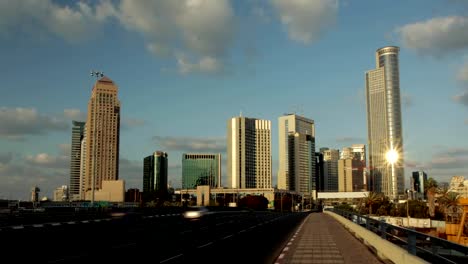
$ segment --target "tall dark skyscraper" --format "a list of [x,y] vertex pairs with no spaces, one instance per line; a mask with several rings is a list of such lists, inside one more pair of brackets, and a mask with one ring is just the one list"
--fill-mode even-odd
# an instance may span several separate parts
[[83,139],[84,135],[85,122],[72,121],[72,135],[71,144],[70,167],[70,175],[69,196],[70,200],[80,200],[80,178],[81,156],[81,140]]
[[404,160],[403,153],[402,124],[400,91],[398,47],[391,46],[381,48],[376,51],[376,69],[366,72],[366,96],[368,133],[369,163],[371,180],[373,185],[371,190],[383,193],[393,199],[395,199],[404,194]]
[[149,195],[157,193],[160,194],[164,194],[167,192],[168,184],[168,156],[166,152],[156,151],[151,155],[144,158],[143,175],[143,192],[146,198]]

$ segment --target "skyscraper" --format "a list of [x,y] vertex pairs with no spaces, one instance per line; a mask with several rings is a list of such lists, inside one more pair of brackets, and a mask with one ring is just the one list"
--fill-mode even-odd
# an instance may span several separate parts
[[329,192],[338,192],[338,162],[340,155],[338,149],[320,148],[320,151],[323,155],[324,182],[324,191]]
[[71,144],[70,167],[70,183],[68,191],[70,200],[80,200],[80,180],[81,158],[81,141],[84,136],[84,132],[85,122],[72,121],[72,137]]
[[395,199],[404,194],[403,144],[400,93],[398,52],[400,48],[391,46],[381,48],[376,51],[376,69],[366,72],[366,90],[369,156],[370,176],[373,185],[371,190],[383,193],[391,198]]
[[168,183],[168,156],[166,152],[156,151],[151,155],[144,158],[143,171],[143,193],[146,198],[150,197],[154,195],[164,195],[167,193]]
[[315,128],[313,120],[293,114],[288,114],[283,116],[279,117],[279,155],[278,186],[279,189],[295,191],[305,194],[311,194],[316,190],[315,149]]
[[91,97],[88,103],[88,114],[86,124],[86,159],[84,179],[84,187],[85,191],[91,191],[102,188],[102,180],[117,180],[119,171],[119,147],[120,125],[120,102],[118,98],[118,88],[113,81],[106,77],[103,77],[95,82],[92,92]]
[[199,185],[208,185],[212,187],[219,187],[221,179],[221,154],[199,153],[201,154],[193,153],[183,153],[182,156],[182,189],[192,189]]
[[234,117],[227,122],[227,177],[228,181],[227,185],[231,188],[272,188],[271,141],[271,121],[245,117]]
[[415,192],[414,197],[418,199],[424,199],[426,198],[425,189],[425,185],[427,181],[427,174],[423,171],[413,171],[412,173],[411,186],[411,190]]

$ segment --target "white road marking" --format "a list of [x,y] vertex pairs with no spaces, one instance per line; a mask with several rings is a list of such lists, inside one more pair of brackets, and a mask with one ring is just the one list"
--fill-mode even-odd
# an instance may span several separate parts
[[184,255],[182,254],[178,254],[180,255],[177,255],[162,261],[159,263],[163,263],[169,261],[173,259],[178,258]]

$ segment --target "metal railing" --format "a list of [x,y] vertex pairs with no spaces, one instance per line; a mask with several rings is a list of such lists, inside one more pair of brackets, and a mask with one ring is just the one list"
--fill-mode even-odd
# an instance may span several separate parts
[[415,255],[431,263],[468,263],[468,247],[440,238],[428,235],[411,229],[393,225],[385,222],[384,220],[375,219],[353,212],[333,208],[328,210],[340,215],[380,236],[381,238],[391,242],[407,250],[410,254]]

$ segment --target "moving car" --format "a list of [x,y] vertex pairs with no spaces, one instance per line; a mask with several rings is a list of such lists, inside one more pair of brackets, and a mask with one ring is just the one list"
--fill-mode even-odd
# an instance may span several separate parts
[[210,210],[204,206],[190,206],[192,207],[188,207],[183,213],[183,217],[186,219],[191,220],[198,220],[206,216],[207,215],[211,214]]

